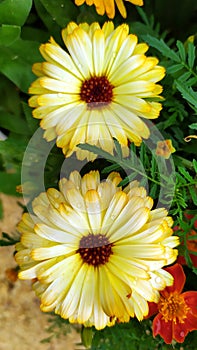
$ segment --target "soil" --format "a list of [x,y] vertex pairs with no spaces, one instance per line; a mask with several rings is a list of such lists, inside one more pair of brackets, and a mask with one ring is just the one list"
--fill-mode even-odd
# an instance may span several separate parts
[[[39,306],[40,302],[32,290],[30,282],[26,281],[14,280],[14,275],[10,274],[8,269],[13,269],[16,265],[13,255],[14,247],[0,247],[0,350],[66,350],[83,349],[83,347],[75,345],[80,342],[80,335],[74,330],[65,336],[61,334],[60,338],[54,338],[48,343],[41,343],[41,340],[48,338],[51,334],[46,331],[50,325],[48,321],[50,315],[41,312]],[[9,234],[15,232],[15,226],[21,217],[22,209],[17,203],[20,199],[0,194],[0,198],[3,204],[3,212],[4,216],[0,223],[0,230]]]

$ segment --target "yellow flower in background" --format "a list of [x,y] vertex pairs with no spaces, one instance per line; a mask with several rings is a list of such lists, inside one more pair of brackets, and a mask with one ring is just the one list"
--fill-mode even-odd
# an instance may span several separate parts
[[[106,11],[107,16],[112,19],[115,15],[115,3],[117,6],[119,11],[122,16],[122,17],[126,18],[127,15],[125,6],[124,5],[123,0],[75,0],[75,4],[79,6],[85,3],[90,6],[94,4],[96,8],[97,13],[100,15],[104,15]],[[143,0],[125,0],[135,5],[142,6],[143,4]]]
[[160,156],[166,158],[164,159],[169,159],[169,158],[173,152],[174,153],[177,150],[173,147],[172,142],[170,139],[169,139],[162,141],[158,141],[157,143],[157,147],[155,153]]
[[180,243],[178,237],[172,235],[172,219],[167,216],[167,211],[163,208],[151,210],[154,201],[147,196],[145,188],[139,186],[138,182],[134,181],[123,190],[117,186],[121,180],[120,174],[113,172],[101,183],[98,171],[92,171],[82,177],[76,170],[70,174],[69,179],[64,178],[59,181],[59,191],[52,188],[41,194],[33,201],[33,209],[34,215],[24,214],[17,228],[21,234],[21,241],[16,244],[16,260],[20,268],[19,279],[35,279],[34,288],[37,294],[41,299],[41,311],[48,312],[53,310],[63,318],[88,326],[94,325],[98,330],[112,325],[116,322],[128,322],[130,318],[135,316],[141,321],[148,313],[148,301],[157,303],[160,296],[159,291],[173,284],[173,278],[169,273],[163,270],[163,266],[173,263],[177,256],[177,249],[172,249]]
[[51,38],[50,43],[42,44],[40,50],[46,62],[33,64],[33,72],[39,77],[31,85],[29,93],[34,95],[29,100],[30,107],[34,107],[33,116],[41,120],[40,126],[45,130],[44,137],[49,141],[57,137],[56,144],[62,149],[67,158],[76,150],[78,159],[85,159],[89,152],[77,148],[78,143],[86,143],[93,144],[113,154],[114,143],[113,138],[118,140],[123,149],[127,147],[129,140],[137,145],[141,144],[143,138],[148,138],[150,133],[143,119],[153,119],[158,117],[161,109],[161,104],[157,102],[151,102],[151,98],[158,97],[162,91],[162,87],[156,83],[164,77],[165,71],[163,67],[159,66],[157,58],[153,57],[146,57],[145,52],[149,49],[145,43],[138,44],[136,35],[130,34],[128,24],[119,25],[115,30],[112,22],[106,22],[101,29],[98,23],[89,24],[85,23],[78,25],[72,21],[62,32],[62,37],[69,53],[64,50]]

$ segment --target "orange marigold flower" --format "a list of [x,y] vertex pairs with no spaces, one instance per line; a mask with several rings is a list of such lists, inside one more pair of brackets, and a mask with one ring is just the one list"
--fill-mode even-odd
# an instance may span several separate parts
[[[100,15],[104,15],[105,11],[109,18],[114,18],[115,14],[115,3],[117,6],[119,11],[123,18],[127,18],[127,14],[125,6],[123,2],[123,0],[75,0],[75,4],[78,6],[79,6],[85,3],[90,6],[94,4],[96,8],[97,13]],[[125,0],[135,5],[142,6],[143,4],[143,0]]]
[[174,282],[171,287],[167,287],[162,291],[160,293],[161,296],[158,304],[152,303],[154,302],[149,303],[149,313],[148,317],[152,316],[153,314],[158,313],[153,321],[153,335],[154,337],[159,334],[164,340],[166,344],[171,344],[173,339],[179,343],[183,343],[186,337],[189,332],[197,329],[197,291],[189,291],[182,293],[186,278],[183,269],[181,265],[177,263],[171,266],[164,269],[171,274],[174,278]]
[[156,153],[155,151],[156,155],[158,155],[164,157],[165,159],[169,159],[170,155],[176,151],[174,147],[172,145],[172,141],[169,139],[162,141],[158,141],[157,144]]

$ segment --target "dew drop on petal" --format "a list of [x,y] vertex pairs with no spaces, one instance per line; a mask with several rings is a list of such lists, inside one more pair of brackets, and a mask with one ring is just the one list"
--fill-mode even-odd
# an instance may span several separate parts
[[184,337],[185,336],[185,332],[183,331],[181,331],[180,334],[181,337]]
[[29,256],[24,256],[23,260],[25,261],[23,262],[28,262],[30,258]]
[[159,284],[161,282],[161,278],[160,277],[156,277],[155,280],[155,282]]

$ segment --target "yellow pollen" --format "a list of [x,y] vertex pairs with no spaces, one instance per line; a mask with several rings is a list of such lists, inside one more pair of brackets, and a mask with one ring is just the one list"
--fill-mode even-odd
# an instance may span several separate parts
[[160,313],[162,314],[163,318],[166,322],[171,321],[173,321],[176,325],[177,321],[184,324],[184,320],[187,316],[187,314],[190,309],[185,302],[185,301],[182,295],[178,294],[177,292],[173,292],[173,293],[166,294],[165,298],[162,296],[158,304],[158,308]]

